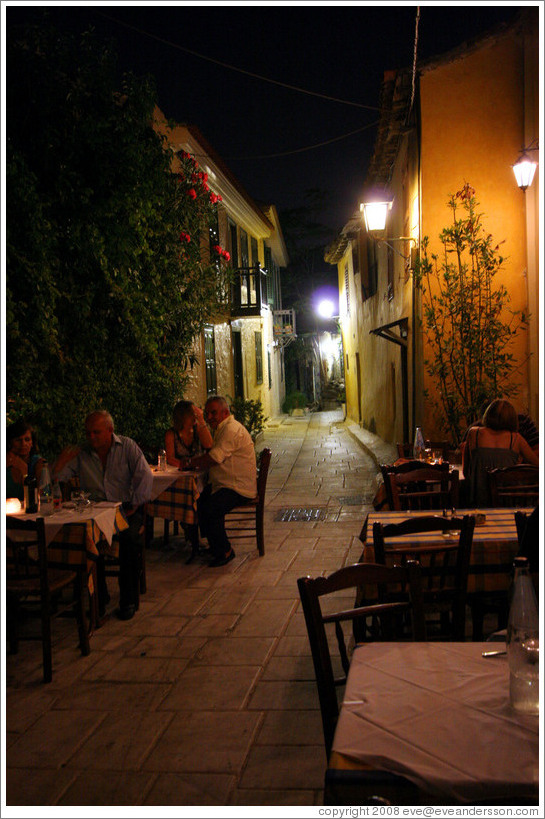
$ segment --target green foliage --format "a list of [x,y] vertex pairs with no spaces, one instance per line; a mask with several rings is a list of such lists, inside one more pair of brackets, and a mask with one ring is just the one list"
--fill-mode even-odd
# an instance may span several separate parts
[[510,298],[506,286],[495,284],[494,279],[505,261],[491,235],[483,231],[482,214],[478,214],[474,189],[467,184],[449,199],[448,205],[452,213],[452,225],[445,228],[439,237],[443,247],[442,256],[428,254],[429,237],[424,237],[421,256],[415,271],[416,285],[421,288],[423,297],[423,321],[431,357],[425,360],[426,371],[437,381],[439,399],[435,407],[441,424],[457,445],[464,428],[477,417],[483,396],[513,396],[519,390],[513,378],[518,365],[509,349],[519,330],[527,326],[528,317],[521,312],[508,310]]
[[218,288],[224,285],[226,255],[219,247],[213,260],[208,252],[208,227],[217,222],[215,196],[209,192],[206,177],[192,158],[182,154],[173,174],[173,153],[151,125],[157,95],[151,80],[127,75],[117,81],[114,53],[89,32],[74,38],[45,25],[29,28],[10,40],[7,60],[10,82],[7,91],[8,128],[6,150],[7,159],[6,324],[7,359],[6,388],[9,422],[24,414],[36,423],[42,450],[51,458],[66,444],[80,438],[86,413],[101,406],[111,411],[120,432],[148,444],[160,443],[169,424],[172,406],[183,391],[193,340],[217,305]]
[[300,409],[305,408],[308,402],[308,398],[303,392],[293,391],[286,396],[282,406],[283,413],[290,413],[294,409]]
[[245,399],[238,397],[230,401],[231,410],[236,419],[248,430],[254,441],[259,433],[263,431],[267,418],[265,417],[261,400]]

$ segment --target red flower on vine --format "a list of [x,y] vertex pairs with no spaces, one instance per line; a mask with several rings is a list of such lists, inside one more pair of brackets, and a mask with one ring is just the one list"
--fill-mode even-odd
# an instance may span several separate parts
[[192,188],[188,190],[188,196],[193,200],[197,198],[197,194],[194,188]]
[[180,232],[179,238],[180,242],[185,242],[189,243],[191,240],[191,238],[189,234],[184,232]]
[[213,246],[213,248],[216,253],[223,258],[228,262],[231,258],[229,252],[225,250],[219,245],[217,245]]

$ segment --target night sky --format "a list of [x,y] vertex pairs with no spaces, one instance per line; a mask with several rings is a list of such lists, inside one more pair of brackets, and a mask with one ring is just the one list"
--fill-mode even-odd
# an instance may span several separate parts
[[[304,204],[306,191],[315,187],[327,191],[328,207],[322,218],[336,232],[357,208],[375,138],[380,86],[384,70],[412,65],[417,6],[388,4],[316,5],[213,4],[168,6],[155,3],[148,6],[110,5],[84,7],[66,4],[47,8],[51,19],[58,27],[80,32],[92,25],[101,37],[113,39],[122,69],[155,76],[159,104],[166,116],[177,121],[196,124],[257,202],[274,203],[279,210]],[[423,59],[443,52],[517,14],[521,6],[489,4],[463,6],[433,4],[420,6],[418,58]],[[28,20],[44,9],[6,6],[7,38],[15,24]],[[356,104],[350,105],[282,87],[203,59],[205,57],[297,88]]]

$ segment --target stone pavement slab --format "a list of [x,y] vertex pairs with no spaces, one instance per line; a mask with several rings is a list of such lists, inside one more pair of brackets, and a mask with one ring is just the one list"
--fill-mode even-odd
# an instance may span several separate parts
[[[225,567],[210,570],[203,560],[185,566],[189,550],[182,536],[174,537],[163,547],[161,522],[155,521],[155,539],[147,555],[148,590],[133,621],[119,622],[112,614],[119,600],[115,581],[110,579],[110,618],[91,638],[91,655],[83,658],[75,644],[73,622],[60,620],[54,624],[53,682],[46,686],[41,682],[41,653],[39,643],[22,643],[18,655],[6,657],[7,750],[6,771],[8,805],[25,807],[26,816],[41,806],[116,805],[116,815],[131,816],[132,805],[149,806],[150,816],[157,816],[156,806],[178,806],[181,814],[189,806],[320,805],[325,761],[319,705],[304,619],[300,609],[296,578],[302,575],[327,573],[357,559],[362,548],[357,536],[376,490],[377,454],[373,458],[368,447],[384,452],[381,442],[364,434],[364,446],[343,423],[340,410],[278,419],[266,429],[256,447],[270,446],[273,452],[266,496],[266,554],[260,558],[252,541],[232,541],[238,557]],[[277,519],[282,509],[319,508],[324,520],[285,522]]]

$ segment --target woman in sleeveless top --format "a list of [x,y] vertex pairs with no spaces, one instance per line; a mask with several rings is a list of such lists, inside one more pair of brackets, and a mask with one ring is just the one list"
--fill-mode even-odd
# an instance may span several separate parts
[[[204,419],[203,411],[189,401],[181,400],[175,406],[173,412],[173,426],[165,433],[165,448],[167,456],[167,463],[182,469],[185,458],[200,454],[212,448],[213,442],[211,433]],[[206,476],[199,476],[198,485],[201,492],[206,482]]]
[[489,405],[484,414],[482,426],[472,427],[468,433],[463,455],[463,471],[468,484],[468,497],[470,507],[485,507],[490,505],[488,493],[487,471],[494,468],[502,468],[512,466],[522,462],[538,465],[538,457],[518,431],[518,420],[516,410],[510,402],[504,399],[496,399]]
[[23,480],[25,475],[34,476],[39,481],[40,476],[44,461],[37,451],[36,435],[31,425],[21,418],[6,429],[6,485],[5,498],[17,497],[21,502],[24,498]]

